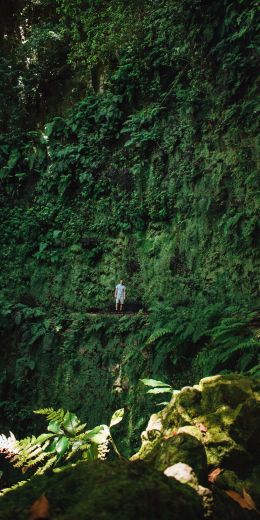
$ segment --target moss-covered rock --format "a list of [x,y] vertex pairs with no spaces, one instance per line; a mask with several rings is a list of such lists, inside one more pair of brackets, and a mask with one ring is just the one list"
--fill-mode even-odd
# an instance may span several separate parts
[[51,520],[140,520],[155,519],[172,520],[181,518],[185,520],[199,520],[203,518],[201,501],[194,490],[174,479],[169,479],[146,464],[141,462],[133,463],[93,461],[76,465],[62,470],[48,477],[44,476],[36,477],[13,490],[7,491],[0,499],[0,520],[27,520],[32,504],[44,493],[49,503]]
[[142,446],[140,450],[133,458],[151,461],[157,468],[163,470],[175,464],[184,463],[192,467],[200,483],[205,483],[205,473],[215,467],[220,467],[226,470],[219,479],[223,481],[220,487],[239,491],[245,488],[249,490],[254,500],[260,505],[258,489],[259,481],[259,474],[255,467],[260,448],[260,386],[259,381],[238,374],[207,377],[193,387],[186,387],[173,397],[169,404],[150,421],[147,429],[142,435]]
[[193,436],[183,432],[162,440],[157,444],[156,455],[154,461],[155,468],[163,471],[170,466],[181,461],[181,462],[186,463],[192,466],[202,482],[205,478],[206,472],[206,457],[205,450],[202,444]]

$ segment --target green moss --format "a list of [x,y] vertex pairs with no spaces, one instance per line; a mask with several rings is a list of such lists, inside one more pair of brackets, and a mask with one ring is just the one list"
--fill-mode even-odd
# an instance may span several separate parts
[[[206,468],[219,467],[231,470],[238,475],[237,479],[245,479],[255,465],[259,450],[260,429],[258,408],[259,398],[259,384],[257,380],[236,374],[229,376],[217,376],[205,379],[193,388],[185,388],[178,393],[158,416],[158,421],[161,421],[161,428],[153,442],[150,429],[154,423],[156,429],[157,419],[156,414],[147,431],[142,434],[143,443],[139,453],[135,454],[135,461],[139,458],[152,461],[155,466],[163,470],[176,463],[181,462],[190,465],[202,483],[205,476]],[[189,404],[192,412],[190,413]]]
[[18,520],[27,520],[30,506],[44,493],[49,502],[51,515],[59,520],[91,520],[95,518],[99,520],[125,519],[129,520],[150,518],[156,520],[160,517],[164,519],[178,519],[181,515],[185,520],[202,519],[202,514],[200,501],[195,492],[188,487],[166,477],[152,469],[146,464],[140,462],[128,464],[117,462],[112,463],[96,462],[82,463],[70,468],[60,471],[49,477],[36,477],[14,490],[8,491],[0,498],[0,520],[13,520],[14,516]]
[[168,467],[177,463],[182,462],[191,466],[200,481],[204,482],[206,475],[206,454],[203,445],[193,436],[186,433],[179,433],[166,440],[162,439],[160,444],[160,448],[157,453],[154,463],[156,468],[163,471]]

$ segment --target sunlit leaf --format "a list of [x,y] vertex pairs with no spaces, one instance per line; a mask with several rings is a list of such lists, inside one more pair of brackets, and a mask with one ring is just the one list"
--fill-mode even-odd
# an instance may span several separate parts
[[87,432],[87,438],[92,442],[96,444],[101,444],[105,442],[110,434],[109,428],[105,425],[101,425],[94,428],[94,429]]
[[54,433],[62,433],[62,430],[60,428],[60,424],[59,422],[54,420],[55,421],[50,421],[50,423],[48,425],[47,430]]
[[76,433],[75,432],[75,430],[79,423],[79,420],[76,415],[70,412],[67,412],[65,415],[64,419],[62,424],[65,430],[72,434]]
[[59,437],[55,437],[53,441],[51,443],[45,450],[47,453],[52,453],[56,452],[56,446],[59,439]]
[[155,394],[168,393],[172,393],[172,389],[168,387],[156,387],[158,388],[153,388],[147,391],[149,392],[146,393],[151,394]]
[[59,455],[59,458],[61,458],[66,451],[69,445],[69,440],[67,437],[63,436],[58,441],[56,445],[56,451]]
[[120,423],[123,418],[124,414],[124,408],[120,409],[118,409],[113,415],[110,422],[110,427],[112,427],[117,424]]
[[36,443],[40,443],[40,444],[45,442],[48,439],[52,438],[54,435],[54,433],[48,433],[50,434],[45,433],[47,434],[43,434],[36,438]]
[[83,459],[88,460],[96,460],[98,455],[98,448],[97,444],[91,444],[89,448],[83,453]]
[[167,384],[157,380],[151,379],[140,379],[141,382],[145,385],[151,387],[167,387],[171,388],[171,386]]

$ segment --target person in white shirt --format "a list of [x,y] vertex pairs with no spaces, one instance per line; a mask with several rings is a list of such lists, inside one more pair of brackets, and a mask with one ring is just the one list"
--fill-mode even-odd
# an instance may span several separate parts
[[123,280],[120,280],[120,283],[116,285],[115,289],[115,293],[114,296],[116,300],[116,311],[118,311],[119,309],[119,305],[120,303],[120,311],[124,310],[123,309],[123,305],[126,297],[126,288],[124,284],[123,286]]

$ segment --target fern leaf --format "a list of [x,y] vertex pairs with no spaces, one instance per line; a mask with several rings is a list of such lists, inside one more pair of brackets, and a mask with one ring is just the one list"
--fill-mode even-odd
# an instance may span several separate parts
[[56,421],[60,423],[62,422],[66,413],[63,409],[54,410],[53,408],[47,408],[45,409],[41,409],[34,411],[35,414],[46,415],[48,421]]
[[155,332],[147,339],[146,344],[148,344],[148,345],[153,343],[162,337],[166,335],[173,334],[173,330],[172,330],[169,328],[163,328],[159,329]]
[[47,460],[43,466],[41,466],[36,470],[35,475],[41,475],[43,474],[54,465],[57,459],[55,454],[54,456],[52,456]]

